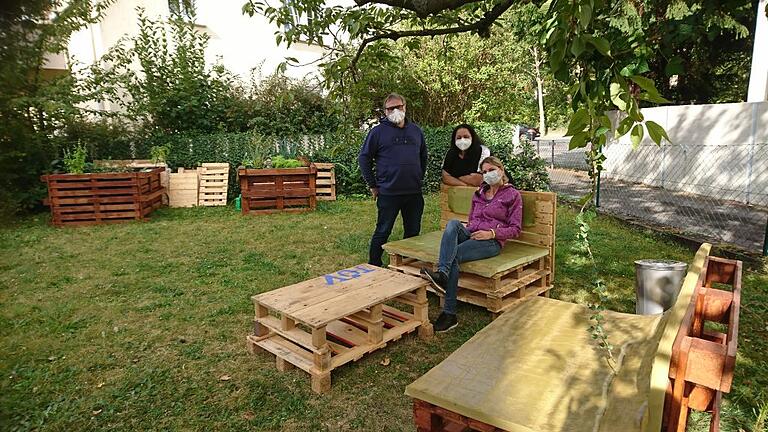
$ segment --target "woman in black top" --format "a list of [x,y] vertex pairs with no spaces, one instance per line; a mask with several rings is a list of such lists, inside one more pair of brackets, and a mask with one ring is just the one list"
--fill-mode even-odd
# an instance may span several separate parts
[[453,130],[450,147],[445,157],[442,172],[442,180],[446,185],[457,186],[480,186],[483,180],[482,176],[479,172],[479,163],[486,157],[490,156],[490,152],[479,137],[473,127],[467,124],[460,124]]

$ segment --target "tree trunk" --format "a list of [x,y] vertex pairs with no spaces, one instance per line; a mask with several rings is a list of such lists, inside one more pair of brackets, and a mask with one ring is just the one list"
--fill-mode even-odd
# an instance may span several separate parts
[[540,68],[541,64],[538,49],[539,48],[535,47],[533,48],[535,72],[537,85],[537,93],[539,116],[539,131],[542,136],[547,134],[546,124],[545,119],[544,104],[543,93],[543,81]]

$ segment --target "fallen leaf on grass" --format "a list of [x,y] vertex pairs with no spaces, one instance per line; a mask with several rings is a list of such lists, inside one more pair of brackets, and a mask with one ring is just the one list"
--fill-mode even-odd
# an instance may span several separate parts
[[243,418],[249,421],[254,419],[255,418],[255,414],[253,412],[249,411],[248,411],[243,414]]
[[389,358],[385,358],[379,363],[383,366],[388,366],[390,363],[391,362]]
[[220,381],[227,381],[231,380],[231,376],[226,374],[219,377]]
[[102,382],[96,385],[98,386],[95,387],[99,388],[103,387],[105,383],[103,382]]
[[95,416],[99,414],[103,411],[103,409],[99,409],[99,410],[92,411],[92,415]]

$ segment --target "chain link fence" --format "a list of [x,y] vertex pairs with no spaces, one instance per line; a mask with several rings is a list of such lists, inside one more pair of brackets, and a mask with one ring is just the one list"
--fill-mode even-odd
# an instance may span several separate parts
[[[710,145],[642,145],[634,150],[631,145],[609,144],[605,149],[606,158],[596,199],[599,211],[630,220],[712,242],[728,243],[749,251],[768,255],[768,143],[757,143]],[[568,150],[568,138],[544,139],[534,141],[538,156],[547,162],[553,192],[572,198],[579,198],[588,193],[590,186],[584,148]]]

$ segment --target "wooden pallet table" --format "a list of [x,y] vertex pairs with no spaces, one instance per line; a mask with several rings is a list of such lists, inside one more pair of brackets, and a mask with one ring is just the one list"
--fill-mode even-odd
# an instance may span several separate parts
[[336,201],[336,188],[335,169],[333,163],[316,163],[313,164],[317,167],[316,192],[317,200],[330,201]]
[[202,206],[224,206],[227,202],[228,181],[229,173],[229,163],[204,163],[198,168],[199,178],[199,197],[198,204]]
[[423,338],[432,336],[434,330],[428,319],[427,282],[422,279],[366,264],[356,266],[252,297],[255,308],[254,333],[246,337],[250,352],[266,351],[275,355],[277,369],[284,370],[295,366],[310,374],[312,390],[318,393],[330,391],[331,371],[349,362],[357,360],[414,330]]

